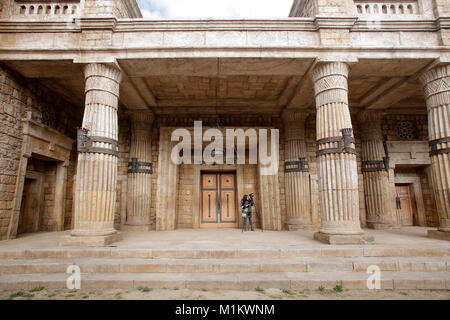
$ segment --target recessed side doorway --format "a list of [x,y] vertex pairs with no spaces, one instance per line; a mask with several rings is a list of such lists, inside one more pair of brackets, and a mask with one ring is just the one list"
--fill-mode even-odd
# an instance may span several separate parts
[[201,173],[200,225],[201,228],[237,228],[238,224],[237,213],[236,184],[236,174],[232,172],[213,173],[207,172]]
[[18,228],[17,234],[32,233],[40,231],[40,227],[42,211],[43,191],[43,174],[32,172],[34,173],[28,173],[25,178],[22,196],[22,201],[20,209]]

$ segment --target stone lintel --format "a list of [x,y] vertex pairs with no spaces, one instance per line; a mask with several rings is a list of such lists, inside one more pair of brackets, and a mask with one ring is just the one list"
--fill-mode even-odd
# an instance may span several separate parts
[[135,232],[146,232],[151,231],[151,224],[143,225],[131,225],[125,224],[120,226],[120,230],[122,231]]
[[122,71],[119,64],[118,63],[116,58],[112,56],[79,56],[73,59],[73,64],[104,64],[117,69],[118,70]]
[[357,57],[351,56],[334,56],[334,58],[332,55],[325,57],[318,57],[316,60],[316,66],[321,64],[328,63],[335,63],[340,62],[345,63],[349,65],[355,64],[359,62],[359,60]]
[[374,244],[374,236],[368,236],[363,234],[347,235],[339,235],[327,234],[320,232],[316,232],[314,235],[314,239],[323,243],[335,245],[359,244]]
[[428,230],[428,237],[435,239],[441,240],[445,240],[450,241],[450,232],[447,232],[435,230]]
[[65,236],[60,238],[60,246],[68,246],[91,247],[103,247],[118,241],[122,240],[122,234],[116,232],[115,234],[103,236],[71,236],[73,235]]

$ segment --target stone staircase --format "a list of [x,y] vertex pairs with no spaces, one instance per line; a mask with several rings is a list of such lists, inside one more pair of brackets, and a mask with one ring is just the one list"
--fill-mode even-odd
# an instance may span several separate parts
[[450,290],[450,248],[396,248],[369,246],[362,247],[302,249],[246,249],[224,250],[211,249],[191,250],[162,250],[117,248],[81,249],[76,248],[0,251],[0,290],[27,289],[40,286],[48,288],[65,288],[68,275],[66,271],[68,266],[74,264],[80,267],[81,271],[82,288],[110,288],[131,289],[139,287],[174,289],[178,288],[205,289],[252,290],[257,287],[266,288],[277,288],[297,290],[308,289],[313,290],[319,287],[330,288],[340,285],[347,289],[367,289],[366,282],[370,274],[366,273],[368,266],[377,265],[381,271],[381,288],[388,290],[427,289]]

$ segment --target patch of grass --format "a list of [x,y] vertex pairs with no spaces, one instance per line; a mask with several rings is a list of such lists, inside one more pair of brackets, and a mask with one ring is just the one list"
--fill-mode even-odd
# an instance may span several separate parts
[[69,291],[69,293],[76,293],[79,291],[76,289],[72,289],[74,290]]
[[294,294],[291,290],[287,289],[282,289],[282,292],[287,295],[294,295]]
[[64,296],[68,298],[70,297],[74,297],[76,295],[74,294],[68,294]]
[[341,285],[337,285],[333,288],[334,292],[339,292],[337,293],[342,292],[343,292],[343,287]]
[[88,299],[90,297],[87,295],[85,295],[81,298],[84,299]]
[[172,290],[179,290],[179,288],[175,288]]
[[36,295],[29,293],[22,296],[25,298],[32,298]]
[[407,296],[409,294],[405,292],[400,292],[401,295]]
[[153,289],[151,289],[147,287],[144,287],[141,286],[137,287],[137,290],[141,292],[148,292],[152,290]]
[[308,295],[303,294],[299,294],[298,297],[307,298],[308,298]]
[[203,289],[200,291],[207,292],[209,290]]
[[325,288],[323,286],[319,286],[318,289],[319,292],[325,292]]
[[22,291],[19,291],[10,295],[9,298],[9,299],[13,299],[19,297],[21,297],[25,295],[25,292],[21,290]]
[[56,296],[56,294],[50,294],[46,297],[51,298]]
[[44,290],[46,288],[44,287],[36,287],[31,289],[30,288],[29,292],[39,292]]
[[254,289],[255,291],[261,293],[265,293],[265,290],[262,288],[258,287]]

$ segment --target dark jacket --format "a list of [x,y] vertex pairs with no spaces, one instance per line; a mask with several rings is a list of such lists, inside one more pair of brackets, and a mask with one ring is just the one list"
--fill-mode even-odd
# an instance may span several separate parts
[[254,207],[254,201],[249,198],[246,200],[241,199],[241,206],[242,212],[246,212],[247,214],[251,214],[252,210],[253,205]]

